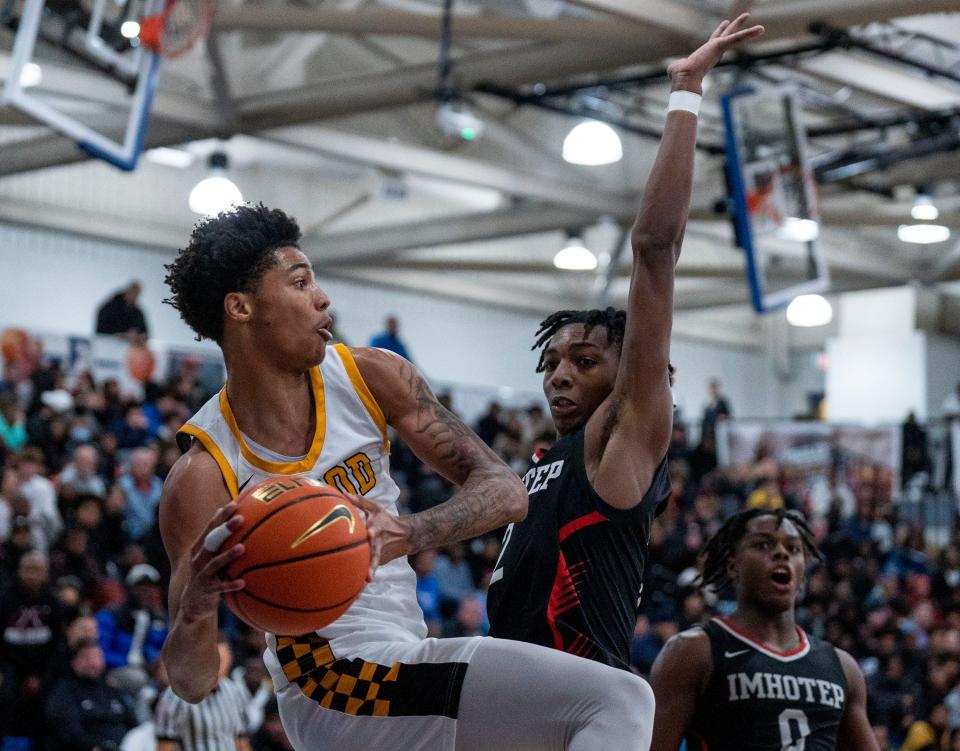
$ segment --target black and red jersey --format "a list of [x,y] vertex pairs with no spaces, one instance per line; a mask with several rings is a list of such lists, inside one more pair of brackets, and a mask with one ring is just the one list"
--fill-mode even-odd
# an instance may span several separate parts
[[629,669],[629,648],[639,604],[651,522],[662,509],[671,492],[666,459],[661,463],[645,496],[629,511],[609,506],[593,489],[586,475],[584,456],[584,434],[583,429],[562,439],[531,466],[524,479],[530,501],[526,520],[507,527],[501,554],[491,578],[488,607],[492,636],[544,645],[624,669]]
[[711,641],[712,671],[703,692],[698,698],[687,748],[715,751],[833,751],[836,747],[841,722],[846,707],[847,681],[836,648],[797,627],[798,647],[785,653],[756,640],[741,631],[727,619],[715,618],[701,626]]

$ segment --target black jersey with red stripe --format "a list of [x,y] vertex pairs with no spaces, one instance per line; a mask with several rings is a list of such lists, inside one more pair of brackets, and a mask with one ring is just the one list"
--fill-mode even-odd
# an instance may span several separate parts
[[629,511],[611,507],[595,492],[587,478],[584,459],[584,431],[563,437],[531,467],[523,478],[530,498],[527,519],[507,527],[501,554],[493,573],[487,601],[492,636],[545,645],[624,669],[629,669],[629,645],[634,629],[652,520],[662,509],[671,492],[666,459],[659,465],[647,494]]
[[847,681],[836,649],[830,644],[808,635],[797,626],[798,646],[788,652],[779,651],[746,635],[727,619],[714,618],[702,627],[711,641],[712,671],[695,709],[689,748],[713,751],[832,751],[836,749],[840,724],[846,705]]

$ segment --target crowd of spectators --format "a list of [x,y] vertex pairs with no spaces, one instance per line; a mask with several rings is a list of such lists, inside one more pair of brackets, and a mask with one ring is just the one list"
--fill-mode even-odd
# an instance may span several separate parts
[[[46,362],[17,383],[0,383],[0,628],[0,750],[152,751],[154,709],[167,684],[157,657],[168,627],[165,600],[169,569],[155,522],[162,481],[179,455],[174,432],[209,397],[188,371],[163,384],[149,384],[142,399],[125,398],[112,380],[97,382],[87,373],[68,376],[56,362]],[[635,671],[644,675],[669,636],[733,607],[727,592],[704,594],[697,588],[696,567],[701,546],[727,516],[746,505],[789,506],[808,512],[827,562],[811,572],[798,612],[802,626],[848,651],[860,662],[868,681],[869,712],[883,749],[959,748],[960,724],[960,538],[953,534],[945,546],[933,547],[917,524],[901,513],[896,484],[884,469],[867,467],[824,511],[796,492],[770,456],[748,466],[718,469],[714,436],[707,432],[692,446],[682,423],[677,423],[669,453],[673,495],[652,529],[643,601],[630,654]],[[485,589],[500,552],[500,534],[495,534],[414,555],[418,597],[433,636],[486,634]],[[253,751],[289,751],[262,663],[263,637],[223,610],[221,621],[237,661],[231,677],[249,695],[248,731]],[[550,418],[538,404],[517,411],[492,404],[473,427],[517,472],[524,472],[532,454],[554,442]],[[391,464],[401,490],[401,511],[414,512],[444,501],[452,490],[447,481],[419,462],[401,442],[395,440]],[[89,702],[63,701],[82,692]]]

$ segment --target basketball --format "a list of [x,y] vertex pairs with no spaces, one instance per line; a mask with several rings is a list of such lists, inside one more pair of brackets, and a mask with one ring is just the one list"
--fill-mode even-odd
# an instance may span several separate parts
[[306,477],[269,478],[250,488],[239,497],[237,513],[245,518],[243,526],[229,537],[221,549],[226,550],[239,542],[245,546],[244,553],[225,571],[229,579],[244,579],[245,589],[225,594],[227,604],[236,615],[251,626],[279,635],[299,635],[320,629],[337,619],[356,599],[364,587],[370,559],[366,528],[362,513],[337,488]]

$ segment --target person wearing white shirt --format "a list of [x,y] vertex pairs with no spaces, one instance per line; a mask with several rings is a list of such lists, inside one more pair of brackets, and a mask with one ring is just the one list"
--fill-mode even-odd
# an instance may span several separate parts
[[29,445],[23,451],[17,463],[17,477],[19,481],[18,491],[29,503],[29,518],[33,527],[34,545],[39,551],[46,552],[63,529],[63,521],[57,506],[55,487],[42,473],[44,466],[43,452],[38,448]]

